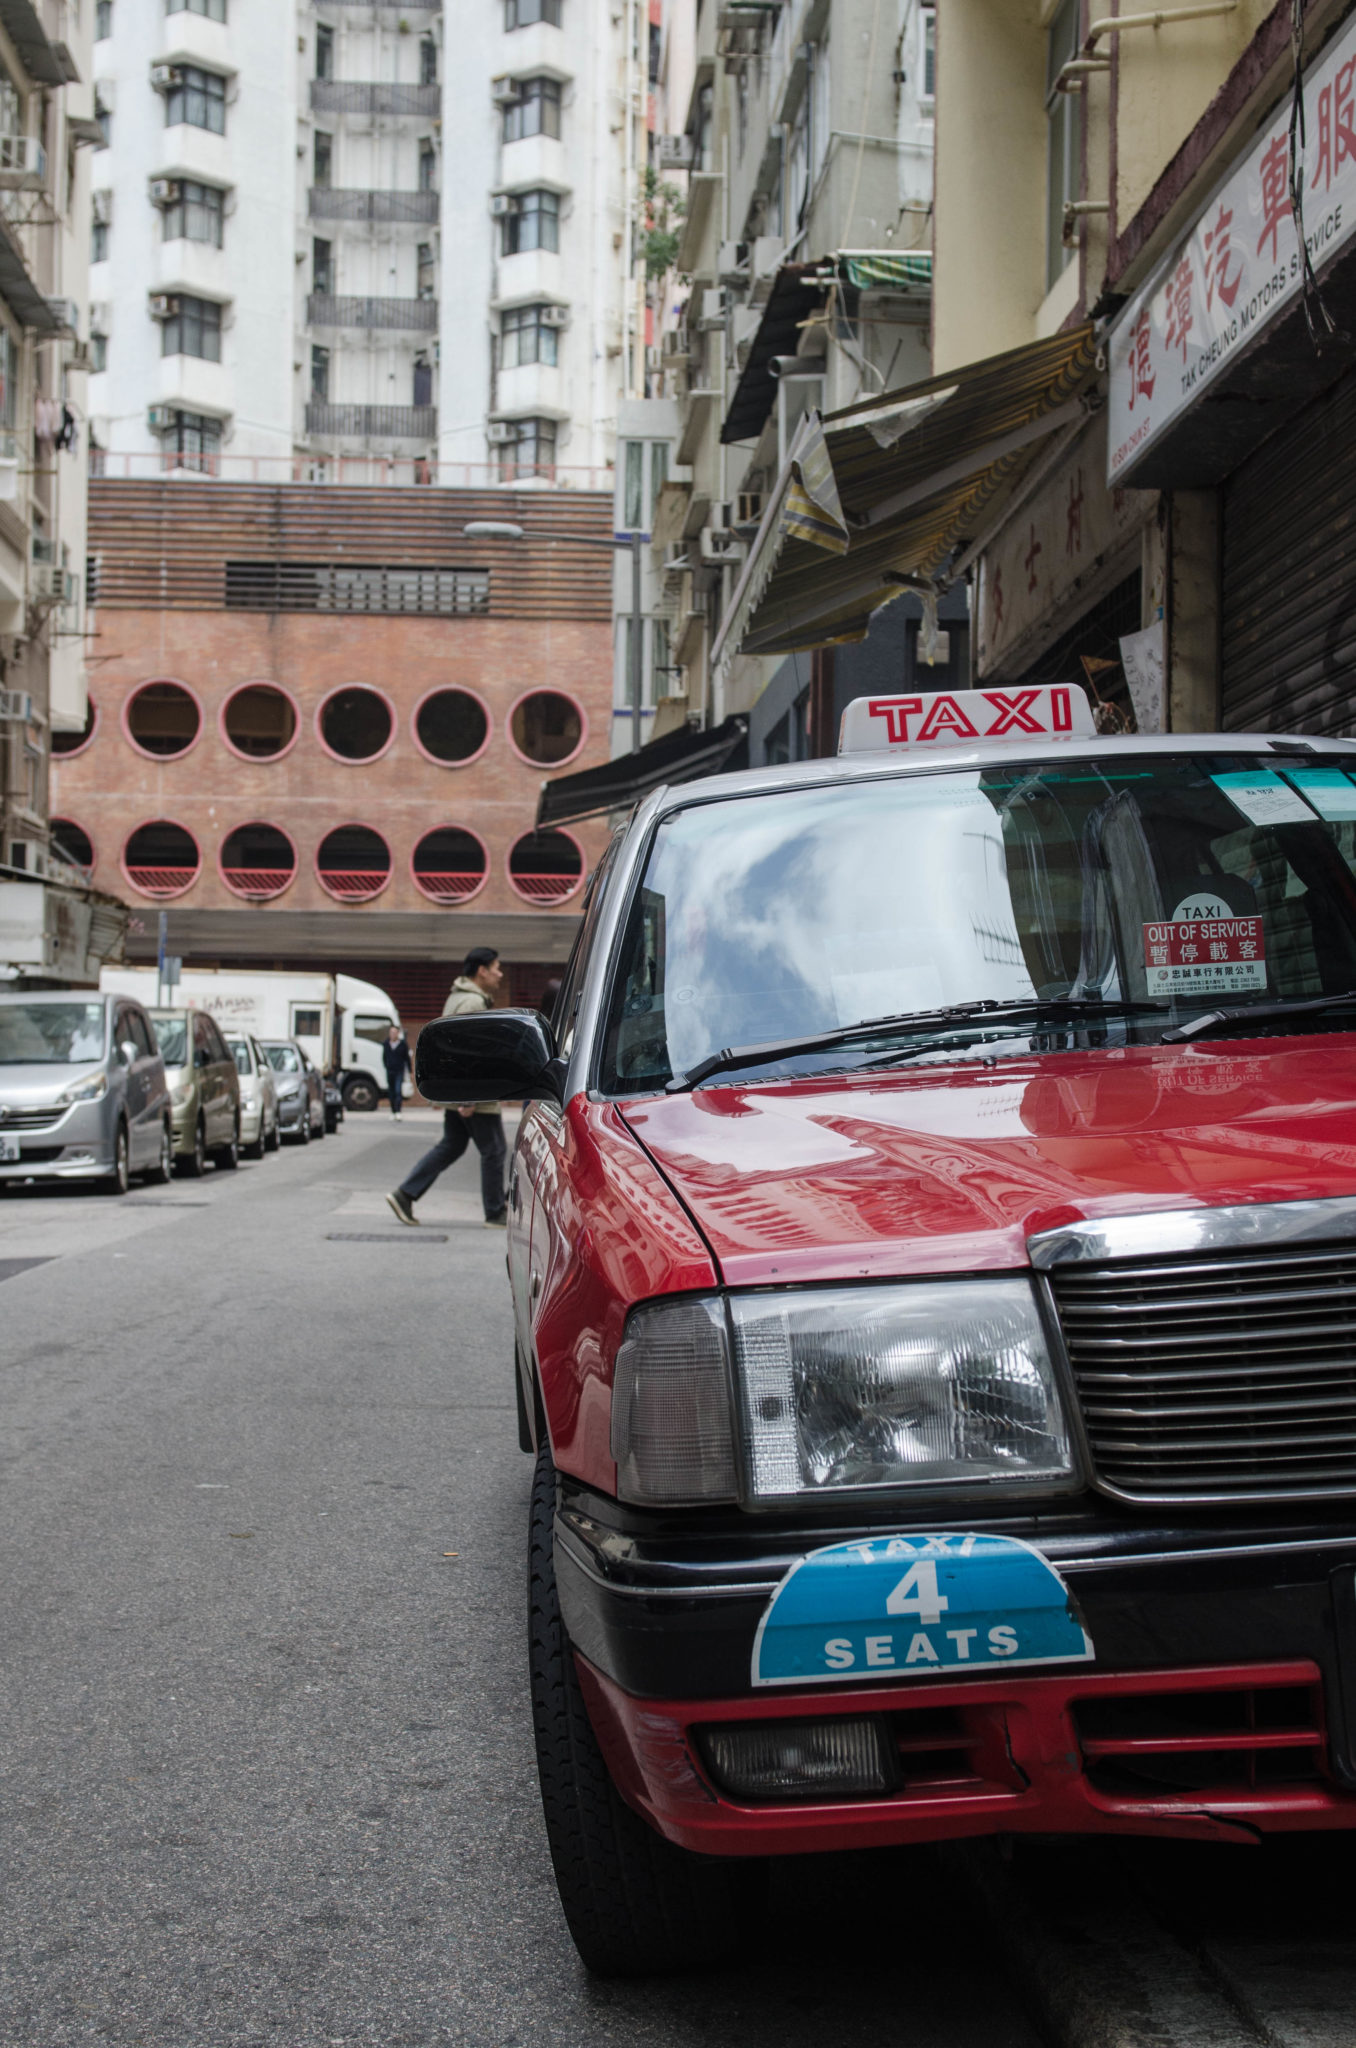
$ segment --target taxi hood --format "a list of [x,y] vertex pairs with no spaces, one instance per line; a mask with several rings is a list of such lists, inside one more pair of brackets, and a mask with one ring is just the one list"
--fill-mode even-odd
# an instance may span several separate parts
[[1187,1047],[1132,1047],[978,1060],[879,1075],[720,1086],[618,1106],[706,1238],[726,1283],[734,1285],[995,1270],[1026,1265],[1028,1235],[1086,1219],[1191,1206],[1308,1199],[1356,1192],[1356,1035],[1328,1034],[1279,1040],[1207,1041]]

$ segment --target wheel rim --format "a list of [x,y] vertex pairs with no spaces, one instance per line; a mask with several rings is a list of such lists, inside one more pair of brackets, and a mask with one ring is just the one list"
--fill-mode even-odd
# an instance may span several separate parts
[[130,1154],[128,1138],[125,1131],[120,1130],[117,1139],[115,1158],[115,1181],[120,1192],[126,1192],[130,1183]]
[[195,1162],[200,1172],[205,1165],[206,1158],[205,1133],[203,1127],[198,1125],[195,1135],[195,1146],[194,1150]]
[[160,1172],[163,1178],[168,1179],[172,1171],[172,1141],[170,1131],[166,1128],[162,1133],[162,1142],[160,1154]]

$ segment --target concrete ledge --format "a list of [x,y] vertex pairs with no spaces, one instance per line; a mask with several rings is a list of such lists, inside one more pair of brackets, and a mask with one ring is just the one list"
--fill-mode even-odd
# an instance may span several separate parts
[[[364,910],[271,911],[263,908],[212,910],[177,909],[168,907],[168,950],[191,964],[234,959],[312,960],[324,970],[335,960],[376,959],[441,964],[461,958],[472,946],[487,944],[498,948],[506,960],[560,965],[567,961],[581,918],[571,913],[379,912]],[[157,952],[156,921],[154,911],[141,917],[147,930],[127,934],[126,951],[130,963],[154,962]]]

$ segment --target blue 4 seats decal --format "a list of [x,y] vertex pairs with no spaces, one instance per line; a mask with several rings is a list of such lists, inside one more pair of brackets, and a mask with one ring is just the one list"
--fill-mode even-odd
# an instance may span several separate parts
[[982,1533],[943,1533],[885,1537],[830,1546],[799,1560],[777,1587],[759,1625],[751,1661],[753,1685],[839,1682],[870,1683],[883,1677],[917,1677],[1094,1659],[1094,1651],[1063,1580],[1041,1553],[1019,1539]]

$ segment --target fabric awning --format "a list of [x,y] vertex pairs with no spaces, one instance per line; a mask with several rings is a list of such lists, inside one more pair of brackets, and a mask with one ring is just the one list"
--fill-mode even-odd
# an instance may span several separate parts
[[747,720],[735,715],[710,731],[679,730],[600,766],[542,783],[536,821],[538,829],[630,807],[654,789],[747,765]]
[[1093,328],[1086,325],[826,416],[806,416],[773,494],[714,647],[713,663],[729,656],[786,652],[864,637],[872,613],[907,589],[931,597],[958,550],[998,509],[1043,439],[1084,417],[1096,360]]
[[818,279],[821,267],[817,262],[783,265],[778,271],[722,426],[721,441],[727,444],[757,439],[775,403],[777,383],[771,367],[775,357],[796,355],[803,323],[823,304],[826,288]]

